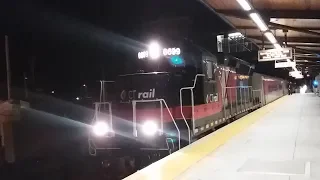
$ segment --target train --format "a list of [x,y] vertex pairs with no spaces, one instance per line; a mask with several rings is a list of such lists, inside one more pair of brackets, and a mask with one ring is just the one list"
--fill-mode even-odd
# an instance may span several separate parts
[[[101,178],[115,179],[124,177],[137,170],[194,142],[217,129],[287,94],[288,90],[286,80],[257,73],[252,65],[243,60],[229,54],[213,53],[189,41],[182,41],[176,42],[164,40],[153,41],[141,48],[131,56],[123,71],[125,72],[112,81],[100,81],[100,97],[94,104],[94,109],[81,106],[39,93],[30,93],[27,102],[18,101],[16,106],[17,116],[15,120],[1,122],[1,150],[0,162],[8,162],[13,165],[4,165],[12,170],[4,170],[11,173],[3,179],[17,179],[28,176],[43,178],[43,172],[51,172],[52,176],[45,178],[58,179],[71,176],[76,179]],[[25,94],[19,89],[14,94]],[[24,99],[22,95],[13,99]]]
[[91,124],[92,130],[88,137],[89,153],[93,156],[117,157],[122,155],[133,156],[140,153],[144,156],[156,153],[170,154],[192,143],[222,126],[232,122],[240,117],[257,109],[279,98],[288,94],[288,81],[283,79],[260,74],[254,71],[254,67],[245,61],[228,54],[220,53],[212,53],[190,42],[176,43],[158,40],[149,42],[132,59],[132,64],[128,64],[127,73],[120,75],[113,81],[108,81],[108,89],[103,89],[105,83],[101,82],[101,94],[107,92],[109,99],[100,98],[100,101],[95,103],[95,115]]

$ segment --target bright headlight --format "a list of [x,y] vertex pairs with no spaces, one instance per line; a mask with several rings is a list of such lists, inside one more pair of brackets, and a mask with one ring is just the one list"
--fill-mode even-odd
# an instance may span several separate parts
[[149,55],[151,59],[155,59],[159,58],[161,54],[159,53],[161,53],[160,46],[157,42],[152,42],[149,46]]
[[109,130],[108,124],[105,122],[103,122],[99,121],[101,122],[96,122],[93,126],[93,133],[97,136],[103,136],[107,134]]
[[148,121],[144,123],[142,127],[142,130],[144,134],[151,136],[155,134],[156,134],[157,130],[158,132],[158,127],[156,123],[152,121]]

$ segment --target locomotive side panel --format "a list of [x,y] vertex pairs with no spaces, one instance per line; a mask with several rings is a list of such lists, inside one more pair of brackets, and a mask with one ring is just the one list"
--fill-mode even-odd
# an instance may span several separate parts
[[204,75],[203,82],[202,80],[203,91],[200,93],[196,95],[198,96],[202,96],[203,101],[202,102],[202,103],[196,106],[195,107],[194,115],[195,123],[194,125],[196,129],[211,123],[213,119],[217,119],[222,117],[221,111],[222,107],[221,100],[221,88],[219,82],[219,78],[217,75],[218,71],[217,70],[217,57],[215,56],[204,53],[203,57],[202,58],[202,71]]

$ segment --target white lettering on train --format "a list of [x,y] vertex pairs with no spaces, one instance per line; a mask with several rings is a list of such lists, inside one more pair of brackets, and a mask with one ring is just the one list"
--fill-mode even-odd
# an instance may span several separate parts
[[151,89],[149,90],[151,91],[145,92],[139,92],[138,95],[138,99],[145,99],[154,98],[155,96],[155,88]]
[[207,94],[206,99],[206,103],[209,103],[217,101],[216,100],[216,96],[215,98],[214,94]]
[[135,99],[150,99],[155,98],[155,93],[156,89],[154,88],[153,88],[148,91],[144,92],[137,92],[137,90],[128,90],[130,91],[122,90],[122,92],[120,94],[121,102],[126,102],[126,103],[130,102]]

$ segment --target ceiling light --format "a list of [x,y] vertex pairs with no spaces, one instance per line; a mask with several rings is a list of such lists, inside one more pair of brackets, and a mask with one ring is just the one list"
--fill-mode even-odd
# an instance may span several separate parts
[[250,4],[249,4],[247,0],[237,0],[237,1],[245,11],[250,11],[252,9]]
[[277,41],[273,34],[271,32],[267,32],[263,35],[265,35],[269,41],[273,44],[277,43]]
[[256,13],[252,13],[249,15],[251,18],[257,25],[261,31],[265,31],[269,29],[268,28],[266,24],[265,24],[260,16],[261,15],[259,15]]
[[277,43],[273,45],[275,46],[274,47],[277,49],[282,49],[282,47]]

